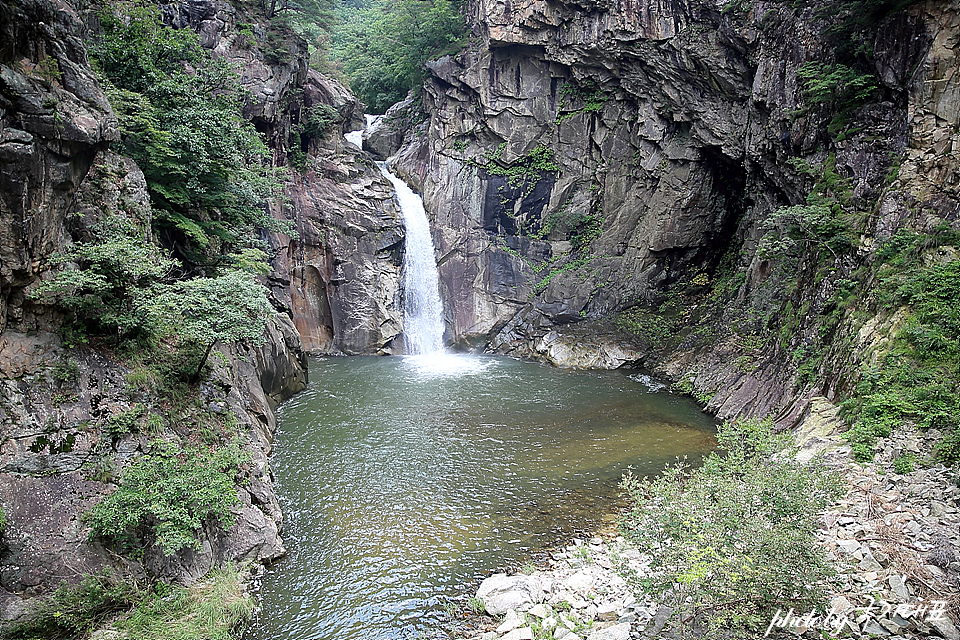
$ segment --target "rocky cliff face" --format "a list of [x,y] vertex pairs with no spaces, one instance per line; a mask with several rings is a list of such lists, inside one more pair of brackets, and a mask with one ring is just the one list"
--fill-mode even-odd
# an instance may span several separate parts
[[[109,150],[119,138],[117,120],[88,61],[84,41],[97,22],[93,13],[79,15],[69,4],[45,0],[0,2],[0,502],[9,522],[0,536],[0,619],[18,616],[25,599],[111,567],[133,575],[146,574],[188,584],[216,566],[268,561],[285,553],[279,534],[281,519],[268,465],[277,404],[305,386],[304,350],[321,353],[387,353],[400,329],[397,311],[402,227],[390,187],[366,156],[343,140],[342,132],[360,127],[363,109],[342,85],[306,68],[304,44],[290,36],[268,54],[256,44],[267,39],[265,27],[252,23],[253,38],[239,32],[238,23],[252,19],[225,3],[199,1],[163,5],[164,20],[172,27],[197,29],[206,48],[237,63],[249,95],[244,112],[270,141],[277,166],[287,166],[286,197],[272,212],[295,223],[296,237],[265,233],[263,241],[274,250],[269,284],[279,313],[262,346],[223,347],[210,362],[214,369],[180,423],[164,421],[168,408],[134,364],[117,357],[107,345],[87,349],[61,337],[59,312],[32,299],[29,294],[55,254],[84,236],[85,229],[107,217],[129,219],[150,240],[150,203],[143,174],[134,162]],[[88,537],[90,527],[80,516],[113,489],[122,469],[149,450],[156,437],[190,440],[189,430],[223,423],[238,434],[246,456],[233,525],[226,529],[210,524],[201,536],[201,548],[168,556],[149,548],[140,560],[123,560]],[[328,117],[326,129],[303,127],[311,111],[320,107]],[[137,415],[131,429],[117,429],[118,420]]]
[[[364,128],[363,107],[339,82],[308,68],[306,43],[289,33],[274,45],[267,21],[224,2],[202,1],[164,5],[164,20],[176,28],[193,28],[201,35],[203,46],[236,64],[241,71],[241,83],[249,93],[243,113],[269,141],[277,165],[287,165],[286,203],[275,208],[274,216],[295,222],[297,238],[272,235],[268,240],[274,250],[272,287],[277,297],[290,312],[308,353],[391,354],[402,324],[398,313],[400,256],[404,229],[391,187],[365,155],[344,140],[342,133]],[[304,129],[312,112],[327,107],[334,111],[327,127],[321,131]]]
[[[834,60],[817,7],[798,9],[776,2],[721,5],[699,1],[593,3],[477,0],[469,5],[479,45],[434,63],[421,100],[429,119],[411,127],[393,162],[422,191],[433,221],[451,334],[498,352],[545,359],[566,366],[616,366],[625,362],[642,362],[682,383],[722,416],[771,414],[791,423],[806,413],[811,396],[833,397],[853,383],[864,345],[851,350],[850,338],[813,365],[812,378],[797,378],[805,350],[845,335],[869,342],[878,338],[850,315],[825,338],[816,333],[834,295],[881,241],[909,222],[929,230],[938,223],[957,224],[957,115],[957,7],[927,1],[883,20],[872,43],[880,86],[873,101],[844,110],[812,101],[797,73],[808,63]],[[780,209],[800,204],[832,178],[843,182],[843,207],[863,213],[856,251],[831,256],[821,247],[783,260],[762,250]],[[627,336],[611,319],[624,310],[635,331]],[[823,265],[810,255],[828,254]]]

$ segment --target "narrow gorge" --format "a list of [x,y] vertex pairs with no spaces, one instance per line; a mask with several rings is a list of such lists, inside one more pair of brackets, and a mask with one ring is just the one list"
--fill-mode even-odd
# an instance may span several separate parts
[[[960,7],[953,1],[464,0],[465,35],[427,64],[413,91],[368,124],[364,105],[344,84],[343,67],[316,59],[328,42],[304,27],[310,2],[0,0],[0,620],[19,622],[61,585],[101,584],[201,590],[218,574],[247,578],[288,553],[273,469],[295,462],[272,458],[279,404],[307,389],[291,407],[365,385],[339,356],[357,356],[388,389],[387,356],[450,349],[475,364],[493,355],[552,365],[553,373],[526,381],[505,363],[437,391],[471,407],[484,374],[510,387],[543,385],[572,411],[584,383],[556,384],[564,369],[594,371],[613,389],[641,369],[670,385],[669,402],[692,399],[718,420],[755,419],[796,437],[802,460],[826,452],[836,460],[877,464],[841,474],[878,488],[868,504],[901,504],[888,496],[905,482],[931,502],[907,544],[959,549],[956,480],[960,435]],[[433,247],[415,248],[395,195],[407,184],[421,195]],[[916,575],[955,596],[956,555],[937,573],[921,558]],[[447,446],[464,460],[487,456],[464,422]],[[406,419],[429,431],[460,423],[440,408],[423,417],[415,407]],[[436,261],[437,282],[411,277],[414,256]],[[345,432],[316,448],[366,451]],[[419,443],[421,467],[455,463],[425,456],[436,444]],[[430,311],[431,328],[417,332],[411,311]],[[98,620],[61,637],[84,637],[108,620]],[[149,600],[122,594],[111,612]],[[537,443],[504,436],[519,452]],[[923,632],[953,638],[947,625]],[[140,637],[114,629],[99,638]],[[280,450],[307,459],[285,440]]]

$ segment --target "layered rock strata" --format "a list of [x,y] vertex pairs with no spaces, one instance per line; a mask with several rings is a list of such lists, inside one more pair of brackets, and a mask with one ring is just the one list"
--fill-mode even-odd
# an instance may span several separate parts
[[[855,382],[860,353],[875,352],[880,337],[849,318],[843,347],[826,346],[812,386],[797,379],[795,357],[819,339],[817,318],[830,311],[829,300],[880,242],[907,224],[927,230],[942,222],[955,225],[960,201],[952,152],[956,147],[957,8],[934,2],[920,3],[879,23],[873,45],[880,99],[847,112],[843,136],[829,132],[837,113],[812,102],[798,73],[807,64],[834,59],[817,6],[797,9],[773,1],[723,7],[707,2],[598,3],[478,0],[469,4],[477,46],[432,64],[422,98],[426,120],[412,124],[393,161],[396,170],[421,189],[432,218],[451,336],[463,344],[569,366],[644,364],[696,391],[719,416],[772,415],[791,425],[808,415],[810,398],[835,399]],[[812,250],[790,261],[758,251],[778,209],[804,203],[823,171],[846,181],[848,206],[872,214],[856,253],[826,257],[826,278]],[[647,339],[625,336],[609,318],[626,309],[645,309],[669,327]]]

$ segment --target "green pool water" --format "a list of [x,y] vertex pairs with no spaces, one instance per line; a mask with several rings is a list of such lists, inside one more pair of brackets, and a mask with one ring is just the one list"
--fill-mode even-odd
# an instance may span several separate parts
[[246,636],[247,640],[376,640],[412,638],[443,623],[442,605],[495,569],[519,565],[534,552],[597,528],[602,515],[616,509],[618,480],[627,468],[654,474],[678,456],[700,457],[715,447],[715,422],[688,399],[672,395],[636,371],[593,372],[569,371],[499,357],[445,356],[324,358],[311,361],[309,388],[282,406],[272,463],[285,520],[283,535],[289,554],[270,568],[256,587],[261,608]]

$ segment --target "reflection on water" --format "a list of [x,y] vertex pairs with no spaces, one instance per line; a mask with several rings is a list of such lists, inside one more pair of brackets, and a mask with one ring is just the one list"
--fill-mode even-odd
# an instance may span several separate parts
[[601,514],[613,508],[618,480],[628,465],[650,474],[681,455],[698,457],[715,447],[714,423],[689,400],[650,390],[650,381],[631,372],[581,372],[561,370],[504,358],[436,354],[401,358],[334,358],[312,361],[310,387],[282,407],[272,463],[285,516],[284,538],[290,554],[271,568],[260,586],[262,609],[246,637],[250,640],[374,640],[411,638],[442,620],[439,605],[470,581],[497,568],[518,563],[533,549],[546,547],[598,525]]

